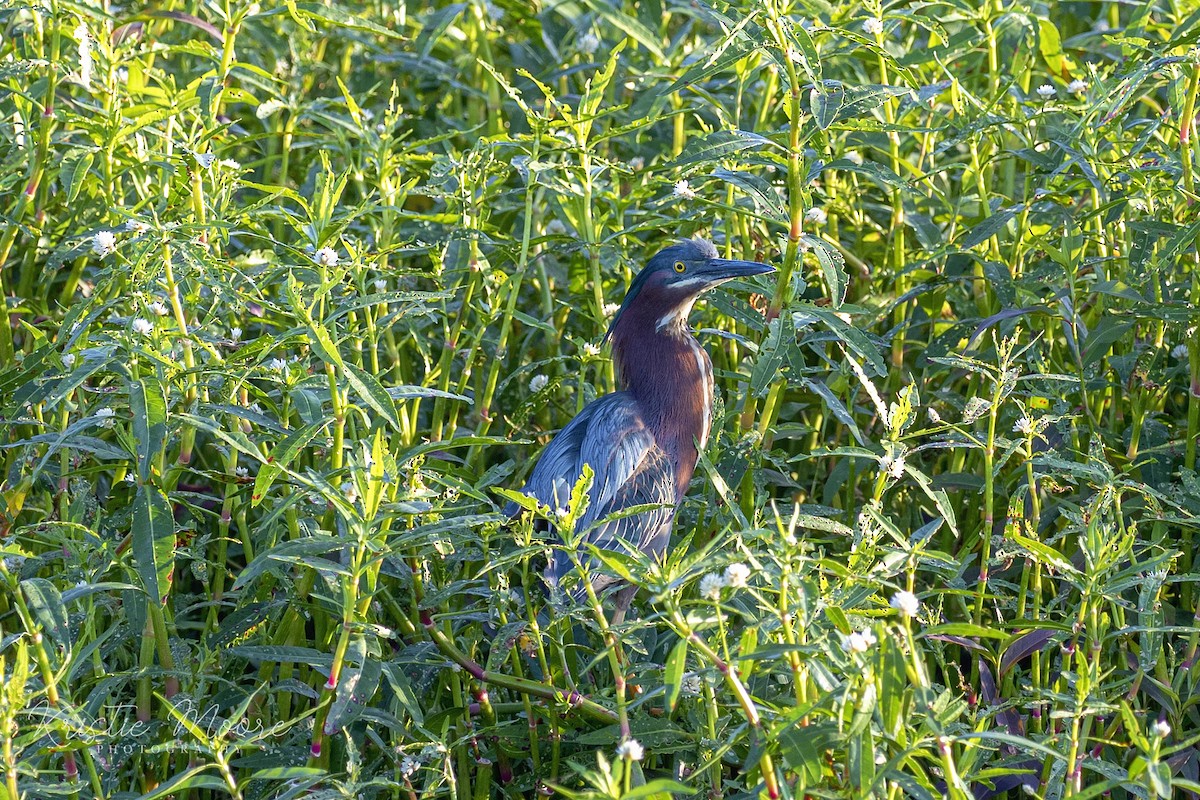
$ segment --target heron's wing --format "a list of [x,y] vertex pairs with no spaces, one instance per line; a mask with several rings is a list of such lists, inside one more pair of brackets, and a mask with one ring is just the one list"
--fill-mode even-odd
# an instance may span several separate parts
[[[568,506],[571,491],[581,472],[580,456],[591,420],[598,410],[603,410],[614,395],[607,395],[589,404],[558,433],[544,449],[521,492],[534,498],[542,505],[548,505],[553,511]],[[519,512],[519,506],[510,502],[505,510],[510,516]]]
[[[585,463],[594,473],[588,508],[578,523],[589,541],[604,549],[623,550],[622,539],[644,552],[659,556],[665,548],[677,499],[673,468],[669,458],[657,444],[632,396],[622,392],[605,396],[588,405],[546,448],[523,491],[554,508],[565,507]],[[570,570],[570,559],[560,550],[547,568],[547,577],[553,582]],[[630,516],[604,521],[612,513],[637,505],[654,505],[658,507]]]
[[[605,550],[625,550],[622,539],[650,556],[659,558],[665,550],[675,512],[676,494],[674,468],[665,452],[655,444],[648,448],[632,473],[621,482],[607,502],[589,508],[580,525],[585,527],[598,523],[586,536],[587,540]],[[636,514],[610,519],[605,518],[621,510],[644,505],[651,507]]]

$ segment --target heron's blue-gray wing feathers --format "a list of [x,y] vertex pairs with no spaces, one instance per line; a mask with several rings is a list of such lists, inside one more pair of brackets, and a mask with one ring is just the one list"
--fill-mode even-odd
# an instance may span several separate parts
[[[677,498],[672,465],[647,428],[635,400],[628,393],[620,392],[601,397],[587,406],[547,445],[522,491],[554,509],[566,507],[584,464],[589,464],[594,474],[587,511],[578,522],[579,530],[588,531],[586,539],[604,549],[624,549],[619,540],[624,539],[642,551],[657,557],[666,547]],[[570,570],[570,560],[560,550],[547,568],[547,578],[554,583]],[[596,524],[614,512],[632,506],[653,504],[659,506],[641,513]],[[604,587],[593,583],[597,590]]]

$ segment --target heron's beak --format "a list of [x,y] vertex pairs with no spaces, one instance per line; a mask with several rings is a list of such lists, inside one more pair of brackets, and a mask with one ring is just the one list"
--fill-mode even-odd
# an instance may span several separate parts
[[703,277],[713,285],[734,279],[775,272],[775,267],[759,262],[714,258],[708,260],[699,271],[699,276]]

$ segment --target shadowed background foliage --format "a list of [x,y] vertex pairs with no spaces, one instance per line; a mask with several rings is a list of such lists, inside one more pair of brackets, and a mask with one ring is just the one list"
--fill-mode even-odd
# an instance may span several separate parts
[[[0,10],[0,289],[12,324],[0,326],[0,797],[527,797],[542,789],[576,797],[968,797],[1022,790],[1035,796],[1169,797],[1200,789],[1193,542],[1200,492],[1194,471],[1200,422],[1195,141],[1200,16],[1185,2],[649,2],[289,3],[172,2],[121,7],[50,0]],[[582,503],[549,515],[550,537],[500,514],[543,443],[585,403],[615,386],[600,339],[636,269],[663,244],[694,234],[715,240],[722,257],[771,261],[779,273],[705,299],[691,316],[718,376],[713,432],[663,566],[608,555],[604,569],[647,586],[618,628],[598,600],[564,617],[545,613],[540,570],[559,535],[572,542]]]

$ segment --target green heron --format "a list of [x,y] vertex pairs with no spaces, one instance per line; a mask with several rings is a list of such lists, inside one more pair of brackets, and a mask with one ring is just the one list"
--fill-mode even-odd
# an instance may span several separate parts
[[[709,355],[689,331],[687,317],[699,294],[732,279],[773,272],[775,268],[756,262],[721,259],[712,243],[702,240],[688,240],[658,252],[634,279],[604,338],[612,343],[612,354],[621,390],[593,400],[547,445],[521,492],[556,510],[565,507],[585,464],[595,473],[586,512],[576,523],[585,540],[602,549],[623,551],[627,542],[654,559],[662,559],[677,508],[686,493],[712,419],[713,372]],[[568,554],[558,547],[545,570],[546,581],[554,591],[573,566]],[[616,602],[621,617],[637,588],[623,589]],[[594,576],[591,583],[597,593],[617,582],[615,578]],[[629,516],[606,519],[615,513],[642,504],[654,507]],[[509,504],[510,515],[519,509]]]

